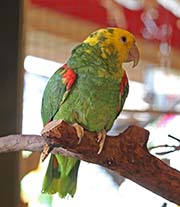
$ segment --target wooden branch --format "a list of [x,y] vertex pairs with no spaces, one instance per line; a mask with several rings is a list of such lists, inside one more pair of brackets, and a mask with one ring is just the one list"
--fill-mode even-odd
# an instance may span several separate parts
[[146,146],[149,135],[149,131],[137,126],[131,126],[121,134],[117,136],[107,136],[103,151],[99,155],[97,154],[99,146],[96,141],[97,134],[86,131],[83,139],[79,145],[75,129],[70,125],[62,121],[55,126],[50,125],[46,127],[45,136],[55,137],[57,138],[50,138],[34,135],[9,135],[0,139],[0,153],[6,152],[23,150],[38,151],[42,151],[44,144],[57,144],[62,147],[53,149],[52,153],[60,153],[64,155],[73,156],[85,161],[98,164],[114,171],[159,195],[170,201],[180,205],[180,172],[170,167],[149,153]]

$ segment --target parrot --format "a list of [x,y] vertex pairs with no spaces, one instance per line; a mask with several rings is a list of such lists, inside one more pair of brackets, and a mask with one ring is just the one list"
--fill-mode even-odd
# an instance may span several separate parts
[[[133,62],[133,67],[137,66],[139,59],[139,52],[134,35],[126,30],[114,27],[108,27],[106,28],[98,29],[87,36],[88,37],[73,49],[69,58],[65,64],[58,69],[50,78],[45,88],[42,100],[42,106],[41,113],[44,126],[48,123],[55,120],[63,120],[71,125],[75,128],[80,142],[84,134],[84,130],[97,133],[97,140],[99,147],[97,154],[100,154],[103,149],[107,132],[110,130],[115,120],[122,110],[129,91],[129,86],[127,74],[123,68],[122,64],[126,62]],[[51,154],[48,166],[44,178],[42,186],[42,193],[52,194],[57,193],[62,198],[69,196],[74,197],[77,187],[78,170],[81,162],[77,158],[69,157],[59,154]]]

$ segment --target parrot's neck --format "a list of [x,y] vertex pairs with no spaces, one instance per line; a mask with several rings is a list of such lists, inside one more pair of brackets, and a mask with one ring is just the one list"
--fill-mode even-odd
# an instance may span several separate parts
[[112,77],[120,81],[124,72],[121,61],[118,59],[119,55],[117,51],[115,50],[113,46],[111,46],[104,48],[98,45],[94,46],[87,44],[82,43],[77,47],[76,47],[72,53],[72,55],[68,62],[68,65],[73,68],[74,68],[75,72],[84,73],[92,73],[101,77]]
[[[98,68],[98,75],[105,77],[109,77],[110,76],[116,79],[121,80],[123,72],[124,71],[122,67],[122,62],[120,61],[118,53],[115,48],[111,45],[108,46],[110,47],[104,47],[96,45],[98,46],[96,47],[92,47],[92,52],[90,52],[94,54],[94,57],[92,57],[92,62],[94,58],[95,59],[101,59],[99,60],[103,63],[99,65],[99,62],[95,60],[93,64]],[[94,50],[95,48],[95,52]]]

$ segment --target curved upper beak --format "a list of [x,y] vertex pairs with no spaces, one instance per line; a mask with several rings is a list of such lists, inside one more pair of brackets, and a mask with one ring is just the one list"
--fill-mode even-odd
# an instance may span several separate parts
[[129,52],[128,57],[126,61],[126,62],[130,62],[133,61],[133,68],[138,64],[140,55],[139,51],[135,43],[134,43],[131,48]]

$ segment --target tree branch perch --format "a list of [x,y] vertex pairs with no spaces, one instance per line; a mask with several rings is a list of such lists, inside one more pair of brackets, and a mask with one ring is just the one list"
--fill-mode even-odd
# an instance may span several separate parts
[[159,195],[170,201],[180,205],[180,172],[170,167],[154,156],[149,153],[146,146],[149,135],[149,131],[137,126],[131,126],[121,134],[117,136],[107,136],[105,144],[101,154],[97,154],[99,147],[96,140],[97,134],[86,131],[83,139],[79,145],[75,129],[70,125],[63,121],[59,121],[54,125],[48,125],[44,133],[48,137],[55,137],[53,138],[48,138],[36,135],[11,135],[0,138],[0,153],[25,150],[34,151],[42,151],[45,144],[58,144],[60,147],[53,149],[52,153],[60,153],[64,155],[73,156],[85,161],[98,164],[114,171]]

